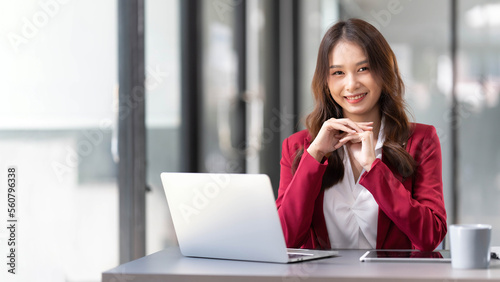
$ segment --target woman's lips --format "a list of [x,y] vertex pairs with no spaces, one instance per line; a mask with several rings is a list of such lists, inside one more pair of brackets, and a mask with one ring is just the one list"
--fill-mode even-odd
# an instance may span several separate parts
[[347,101],[347,102],[352,104],[360,102],[367,94],[368,93],[363,93],[361,94],[360,94],[352,96],[345,96],[345,97]]

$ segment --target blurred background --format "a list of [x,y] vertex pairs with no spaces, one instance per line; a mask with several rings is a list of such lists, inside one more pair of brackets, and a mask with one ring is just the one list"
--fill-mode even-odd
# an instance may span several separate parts
[[[493,245],[500,245],[500,151],[498,147],[500,111],[500,1],[320,0],[152,0],[131,1],[33,0],[16,1],[0,0],[0,184],[0,216],[7,225],[7,167],[13,165],[18,169],[17,207],[18,275],[7,275],[6,258],[0,259],[0,281],[100,281],[101,273],[122,263],[177,244],[159,174],[165,171],[264,173],[270,175],[275,192],[278,188],[281,141],[292,133],[304,128],[303,120],[313,107],[310,86],[320,41],[325,31],[336,21],[353,17],[364,19],[377,27],[386,38],[395,52],[406,87],[406,96],[414,121],[435,125],[442,145],[444,190],[449,223],[485,223],[493,225]],[[131,92],[136,104],[128,104],[127,86],[126,72],[133,72],[141,91]],[[127,186],[130,175],[123,165],[132,165],[140,162],[133,192]],[[0,254],[7,254],[7,228],[0,229]],[[130,151],[120,151],[120,143],[140,146]],[[136,60],[126,61],[129,50]],[[135,123],[123,123],[132,116]]]

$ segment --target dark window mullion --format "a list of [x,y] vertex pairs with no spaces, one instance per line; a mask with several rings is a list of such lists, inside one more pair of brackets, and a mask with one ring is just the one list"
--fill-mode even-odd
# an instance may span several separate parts
[[118,130],[118,153],[119,157],[118,172],[119,198],[120,264],[145,256],[145,219],[146,155],[145,140],[146,136],[145,123],[145,93],[144,80],[145,76],[144,65],[144,0],[135,1],[118,1],[118,29],[119,37],[118,42],[119,93]]
[[201,97],[200,91],[201,83],[201,72],[202,68],[201,51],[202,46],[201,39],[201,26],[202,16],[201,12],[202,2],[198,0],[180,0],[181,54],[181,136],[180,153],[181,170],[185,172],[198,172],[200,167],[200,147],[199,143],[200,135]]

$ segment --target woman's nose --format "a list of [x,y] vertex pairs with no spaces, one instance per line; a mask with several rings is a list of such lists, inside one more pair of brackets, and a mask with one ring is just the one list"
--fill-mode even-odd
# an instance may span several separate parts
[[359,86],[359,82],[357,77],[356,74],[348,74],[346,78],[346,90],[351,93],[355,93],[354,92]]

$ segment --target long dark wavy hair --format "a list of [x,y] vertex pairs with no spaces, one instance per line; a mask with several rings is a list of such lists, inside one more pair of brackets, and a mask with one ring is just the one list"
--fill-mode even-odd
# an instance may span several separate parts
[[[382,86],[381,95],[378,102],[382,117],[385,117],[384,129],[385,139],[383,146],[383,157],[389,164],[395,170],[404,178],[411,176],[415,169],[415,162],[411,155],[405,150],[406,144],[412,130],[410,121],[406,113],[406,104],[404,100],[404,85],[400,75],[395,55],[382,34],[370,24],[360,19],[351,19],[339,22],[327,31],[322,40],[319,48],[316,67],[312,82],[312,90],[316,108],[306,117],[306,126],[312,139],[316,137],[323,123],[330,118],[343,118],[343,110],[334,100],[330,93],[327,82],[329,71],[329,54],[340,41],[347,41],[358,45],[363,49],[368,58],[371,72],[376,75]],[[323,178],[322,188],[327,188],[342,180],[344,173],[342,150],[337,150],[328,156],[328,166]],[[297,153],[292,165],[292,172],[295,173],[305,148],[300,148]]]

